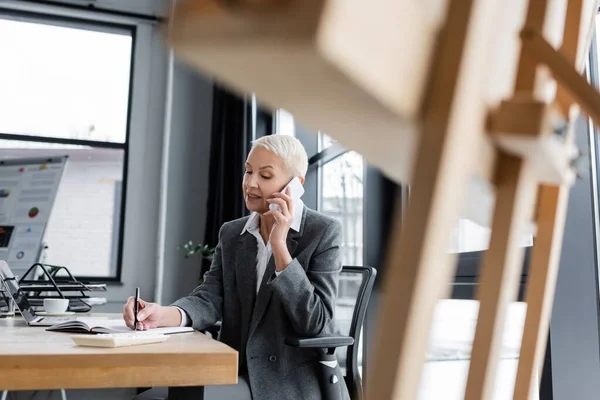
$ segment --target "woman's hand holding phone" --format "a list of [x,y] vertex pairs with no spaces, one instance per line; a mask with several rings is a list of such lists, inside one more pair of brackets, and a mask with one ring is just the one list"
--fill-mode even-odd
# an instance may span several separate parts
[[[266,200],[269,204],[269,211],[264,214],[265,217],[271,215],[274,219],[274,225],[270,233],[269,239],[271,246],[280,245],[287,249],[286,244],[287,235],[293,221],[294,209],[298,200],[304,192],[304,188],[299,178],[295,177],[278,193],[274,193],[272,198]],[[272,250],[275,254],[275,249]]]
[[294,207],[292,198],[290,195],[291,190],[288,186],[284,192],[274,193],[273,198],[267,199],[268,203],[277,205],[280,209],[271,209],[263,215],[266,216],[272,216],[274,220],[274,224],[269,236],[269,240],[272,247],[281,245],[286,246],[287,235],[293,220]]
[[[286,194],[292,199],[292,204],[294,206],[289,208],[291,209],[295,206],[296,202],[304,193],[304,188],[298,177],[294,177],[280,192]],[[278,204],[274,203],[269,203],[269,210],[276,210],[281,212],[282,210]],[[293,216],[293,209],[292,212]]]
[[271,204],[277,204],[282,211],[272,209],[264,214],[266,216],[272,216],[275,220],[269,236],[269,240],[275,261],[276,271],[281,272],[292,262],[292,258],[287,248],[287,235],[293,221],[294,204],[290,192],[290,188],[286,188],[283,193],[274,193],[273,198],[266,200]]
[[269,240],[275,261],[276,266],[276,270],[280,272],[284,269],[292,262],[292,258],[287,248],[287,236],[290,228],[293,222],[294,210],[297,202],[304,192],[303,185],[298,177],[294,177],[280,193],[274,193],[272,198],[267,200],[269,204],[269,211],[264,214],[264,216],[272,216],[274,223],[269,236]]

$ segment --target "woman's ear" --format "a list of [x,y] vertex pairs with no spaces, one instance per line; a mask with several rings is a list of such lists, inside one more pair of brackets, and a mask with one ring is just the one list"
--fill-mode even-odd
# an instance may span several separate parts
[[300,175],[298,178],[301,184],[303,185],[305,183],[305,179],[304,177],[300,177]]

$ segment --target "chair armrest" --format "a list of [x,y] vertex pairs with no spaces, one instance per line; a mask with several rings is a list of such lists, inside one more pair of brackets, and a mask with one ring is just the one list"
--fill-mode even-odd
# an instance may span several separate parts
[[219,320],[218,322],[211,326],[206,328],[203,330],[200,331],[205,334],[209,333],[208,334],[214,339],[216,339],[218,337],[220,329],[221,329],[221,323]]
[[348,346],[354,344],[354,338],[347,336],[328,336],[324,337],[304,338],[285,338],[285,344],[291,346],[301,348],[335,348],[339,347]]

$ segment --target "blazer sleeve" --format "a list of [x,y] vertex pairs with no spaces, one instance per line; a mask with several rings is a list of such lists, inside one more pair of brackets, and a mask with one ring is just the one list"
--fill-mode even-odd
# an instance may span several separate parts
[[223,299],[223,281],[222,262],[221,239],[224,226],[220,228],[219,237],[219,241],[214,253],[212,262],[209,271],[205,273],[203,283],[194,289],[189,296],[180,299],[174,302],[171,306],[178,307],[184,311],[190,319],[192,327],[197,330],[201,330],[211,326],[221,319],[222,315]]
[[333,320],[338,287],[339,274],[342,268],[340,254],[341,232],[341,224],[336,220],[332,220],[326,228],[320,239],[315,252],[309,261],[306,272],[296,258],[282,272],[269,283],[273,290],[278,294],[297,334],[310,337],[322,334]]

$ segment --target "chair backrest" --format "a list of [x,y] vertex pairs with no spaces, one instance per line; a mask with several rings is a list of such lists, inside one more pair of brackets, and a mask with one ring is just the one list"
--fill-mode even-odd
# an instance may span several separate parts
[[354,345],[347,347],[346,352],[342,347],[336,351],[340,366],[346,370],[345,376],[349,391],[353,394],[353,399],[363,399],[362,384],[359,366],[359,362],[362,358],[361,334],[367,308],[376,275],[376,269],[366,266],[343,266],[339,281],[338,300],[336,306],[336,334],[354,337]]

